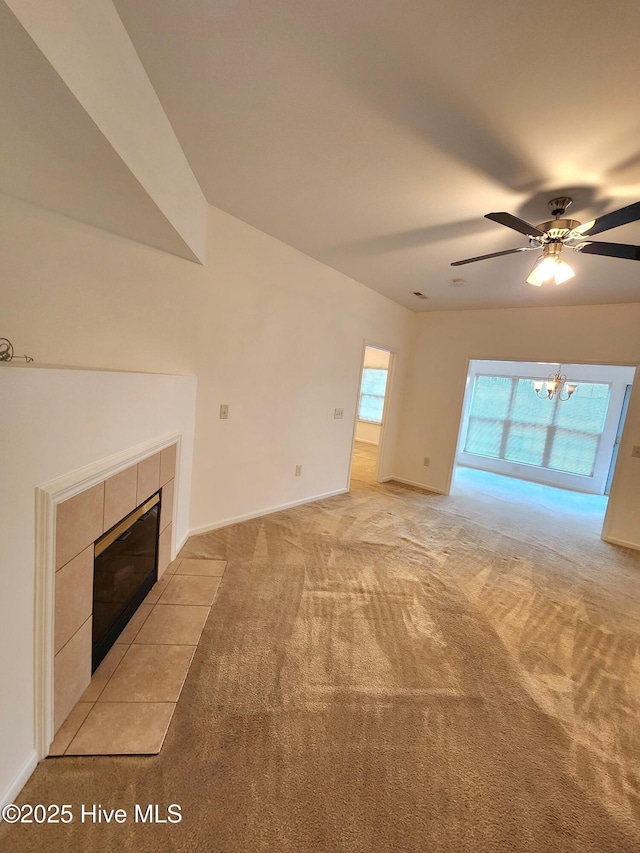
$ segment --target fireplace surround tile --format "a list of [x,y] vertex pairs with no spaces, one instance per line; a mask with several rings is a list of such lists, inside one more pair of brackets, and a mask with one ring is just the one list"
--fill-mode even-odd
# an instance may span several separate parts
[[176,466],[176,455],[177,445],[174,444],[161,451],[160,472],[160,486],[164,486],[168,481],[175,478]]
[[103,532],[104,498],[104,481],[57,505],[56,521],[56,571],[67,563],[95,541]]
[[160,531],[162,532],[172,520],[173,514],[174,492],[174,480],[173,479],[162,485],[162,497],[160,515]]
[[171,561],[171,547],[172,525],[170,522],[167,527],[160,533],[158,543],[158,565],[157,570],[159,579],[162,577]]
[[137,466],[133,465],[105,480],[104,513],[104,531],[108,530],[137,507]]
[[54,654],[58,653],[62,648],[92,614],[93,576],[93,544],[71,560],[55,574]]
[[158,490],[160,486],[160,465],[161,453],[157,453],[145,459],[144,459],[137,464],[137,492],[136,503],[139,505]]
[[[85,689],[88,695],[82,699],[95,698],[110,676],[97,676],[91,688],[91,622],[93,575],[93,547],[95,540],[134,509],[140,501],[157,491],[159,486],[162,451],[126,468],[112,476],[57,505],[55,531],[54,646],[54,733],[58,730]],[[170,561],[173,501],[173,489],[169,487],[170,494],[163,496],[169,517],[159,542],[159,575]],[[148,604],[141,609],[118,639],[117,643],[130,642],[152,608]],[[176,447],[174,443],[166,454],[165,468],[175,467]],[[163,586],[155,594],[160,595]]]
[[90,616],[60,651],[54,656],[54,732],[58,731],[60,727],[91,682],[91,631],[92,619]]

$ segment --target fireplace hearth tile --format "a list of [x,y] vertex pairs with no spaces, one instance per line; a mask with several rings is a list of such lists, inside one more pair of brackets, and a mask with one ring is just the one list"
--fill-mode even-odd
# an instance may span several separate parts
[[130,645],[116,643],[109,651],[99,666],[93,674],[89,685],[81,698],[80,702],[94,702],[98,699],[104,688],[120,663]]
[[143,604],[151,604],[155,605],[160,597],[166,589],[171,578],[166,576],[156,582],[149,592],[144,600]]
[[137,703],[152,702],[177,702],[195,650],[195,645],[131,645],[101,694],[98,703],[127,702]]
[[94,704],[93,702],[86,702],[80,701],[73,709],[57,733],[51,745],[49,752],[49,756],[62,756],[65,752],[82,725]]
[[222,577],[228,562],[220,560],[185,558],[180,561],[179,565],[175,573],[179,575],[200,576]]
[[68,749],[65,755],[157,754],[161,749],[176,703],[143,702],[137,703],[130,702],[118,703],[104,702],[95,704]]
[[212,605],[220,581],[219,577],[190,576],[174,574],[170,579],[166,588],[157,601],[162,604],[205,605]]
[[197,645],[205,623],[210,611],[210,607],[206,606],[166,605],[158,603],[135,639],[135,644],[158,644]]
[[143,603],[138,608],[117,639],[115,644],[129,644],[133,642],[138,633],[145,623],[148,617],[152,611],[154,606],[153,604]]
[[168,565],[164,573],[163,578],[173,575],[182,561],[181,558],[176,558]]

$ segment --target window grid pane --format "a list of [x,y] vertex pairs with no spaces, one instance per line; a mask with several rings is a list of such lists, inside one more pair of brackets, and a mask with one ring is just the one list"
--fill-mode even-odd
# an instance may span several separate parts
[[541,426],[512,422],[509,429],[505,453],[503,458],[509,461],[522,463],[542,467],[547,436],[547,429]]
[[604,427],[610,395],[610,386],[605,383],[581,383],[569,402],[540,400],[535,393],[534,380],[520,377],[477,375],[474,384],[464,451],[472,454],[541,467],[583,476],[592,476],[601,434]]
[[368,368],[363,368],[358,411],[358,419],[373,423],[382,423],[382,418],[388,371],[384,368]]
[[383,410],[384,398],[363,394],[360,398],[360,403],[358,419],[374,423],[381,423]]
[[470,418],[467,433],[464,451],[469,453],[496,458],[500,458],[500,454],[503,432],[503,422],[496,420],[492,420],[485,418]]

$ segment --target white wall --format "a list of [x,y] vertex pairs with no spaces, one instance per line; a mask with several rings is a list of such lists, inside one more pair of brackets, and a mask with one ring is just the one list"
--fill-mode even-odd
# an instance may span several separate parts
[[183,434],[178,486],[178,508],[175,542],[183,541],[188,532],[189,505],[195,416],[196,378],[188,377],[41,368],[0,364],[0,397],[3,423],[0,456],[2,483],[0,490],[0,581],[0,682],[2,694],[0,729],[0,801],[19,790],[34,765],[34,643],[35,489],[41,484],[154,439],[160,440],[176,432]]
[[[346,488],[364,340],[380,340],[397,350],[397,399],[391,401],[390,421],[395,420],[410,333],[411,312],[217,209],[210,207],[206,266],[201,266],[4,197],[0,199],[0,276],[9,283],[2,307],[3,333],[12,339],[16,349],[33,355],[38,362],[194,374],[198,376],[198,389],[191,527],[205,528]],[[229,404],[229,420],[219,420],[220,403]],[[344,407],[344,420],[333,420],[334,407]],[[295,465],[303,465],[303,476],[295,478]]]
[[381,425],[366,421],[362,421],[358,419],[356,423],[356,427],[355,440],[378,446],[380,439]]
[[[410,331],[410,312],[310,258],[212,208],[209,255],[213,260],[201,302],[205,317],[212,318],[200,331],[200,348],[195,366],[199,383],[192,526],[202,528],[346,488],[359,386],[363,343],[366,338],[381,339],[399,350],[400,375],[404,367]],[[230,404],[229,421],[218,420],[219,403]],[[345,409],[342,421],[332,418],[336,406]],[[303,476],[294,478],[296,464],[303,465]],[[397,408],[392,407],[391,419],[396,418]]]
[[[414,315],[415,337],[398,434],[395,471],[399,478],[439,491],[448,492],[453,469],[469,360],[481,359],[636,365],[640,362],[640,304],[621,305],[487,310],[425,313]],[[629,447],[640,444],[640,395],[635,388],[633,393],[610,499],[605,533],[612,538],[618,536],[640,548],[640,526],[637,522],[640,510],[640,465],[631,457]],[[430,468],[421,464],[424,456],[431,457]]]

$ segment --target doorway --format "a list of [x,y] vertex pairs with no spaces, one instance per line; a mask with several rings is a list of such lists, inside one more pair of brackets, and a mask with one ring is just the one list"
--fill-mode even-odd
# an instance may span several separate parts
[[350,478],[350,488],[359,483],[371,483],[380,481],[380,465],[383,448],[387,403],[389,391],[393,352],[380,346],[366,344],[364,348],[356,410],[356,416]]
[[[511,502],[539,506],[556,506],[556,512],[580,514],[593,530],[601,530],[631,387],[636,368],[620,365],[564,364],[545,364],[533,362],[470,361],[456,460],[455,488],[477,490]],[[563,390],[546,395],[550,386],[544,378],[545,374],[564,375],[571,394]]]

